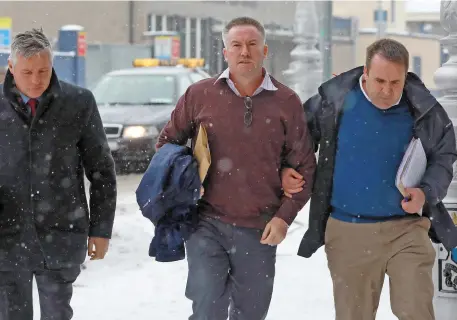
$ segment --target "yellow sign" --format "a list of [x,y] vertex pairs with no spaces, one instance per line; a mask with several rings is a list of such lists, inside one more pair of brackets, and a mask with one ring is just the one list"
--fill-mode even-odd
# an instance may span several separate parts
[[145,58],[141,59],[136,59],[132,62],[134,67],[146,67],[169,66],[176,66],[181,65],[185,67],[190,68],[204,67],[204,59],[186,58],[174,60],[163,60],[152,58]]
[[143,59],[135,59],[133,62],[133,66],[136,67],[155,67],[160,65],[160,60],[158,59],[145,58]]
[[0,29],[11,29],[12,27],[12,18],[8,17],[0,17]]
[[178,65],[182,65],[186,67],[191,68],[204,67],[204,59],[198,58],[184,58],[182,59],[178,59]]

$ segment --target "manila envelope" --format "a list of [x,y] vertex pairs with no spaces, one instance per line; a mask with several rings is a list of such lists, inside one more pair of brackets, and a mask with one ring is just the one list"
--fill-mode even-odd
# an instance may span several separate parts
[[209,146],[208,141],[207,133],[204,127],[200,125],[194,149],[194,155],[198,163],[199,167],[199,171],[200,181],[203,183],[208,171],[211,164],[211,158]]

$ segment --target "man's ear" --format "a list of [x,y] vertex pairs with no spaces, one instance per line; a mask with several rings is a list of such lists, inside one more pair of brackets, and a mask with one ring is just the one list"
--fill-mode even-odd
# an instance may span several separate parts
[[224,57],[225,62],[227,62],[227,51],[225,47],[224,47],[222,52]]
[[368,79],[369,75],[369,68],[365,66],[364,66],[362,78],[365,82]]

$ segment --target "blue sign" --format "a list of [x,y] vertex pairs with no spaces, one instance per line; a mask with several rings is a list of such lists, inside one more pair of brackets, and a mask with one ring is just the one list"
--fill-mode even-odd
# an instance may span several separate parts
[[0,46],[3,47],[9,47],[11,44],[11,30],[9,29],[0,29]]
[[378,9],[374,11],[374,21],[377,22],[387,22],[387,10],[382,10]]

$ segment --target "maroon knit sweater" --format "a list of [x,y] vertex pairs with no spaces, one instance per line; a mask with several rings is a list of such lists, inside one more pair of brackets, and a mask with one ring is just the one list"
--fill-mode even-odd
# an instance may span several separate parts
[[[271,78],[278,90],[274,91],[265,90],[252,97],[253,122],[249,128],[244,125],[244,115],[245,111],[244,98],[237,96],[229,87],[225,79],[210,78],[191,85],[186,92],[179,100],[169,122],[162,131],[158,139],[157,149],[166,143],[184,144],[190,139],[194,139],[201,123],[207,130],[212,163],[204,183],[204,195],[199,204],[201,214],[217,218],[224,222],[243,227],[263,229],[273,216],[281,218],[290,224],[309,199],[316,165],[316,160],[301,101],[294,91]],[[283,196],[281,181],[281,169],[284,165],[292,167],[304,176],[306,183],[303,191],[294,195],[292,199]]]

